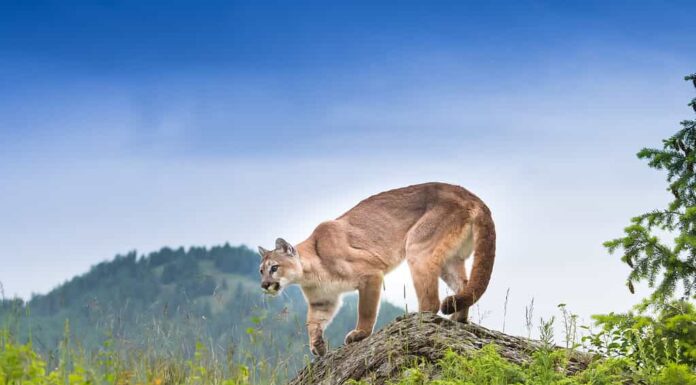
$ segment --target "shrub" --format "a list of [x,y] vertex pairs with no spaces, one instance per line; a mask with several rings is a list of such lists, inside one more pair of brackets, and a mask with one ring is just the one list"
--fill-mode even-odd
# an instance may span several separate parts
[[611,313],[607,315],[597,315],[593,317],[597,325],[601,327],[600,331],[584,338],[589,349],[594,352],[605,356],[626,358],[635,365],[636,369],[649,370],[658,370],[670,363],[683,364],[696,371],[696,310],[693,304],[686,301],[676,301],[663,308],[657,316],[646,315],[644,308],[639,307],[636,312],[630,312],[623,314]]

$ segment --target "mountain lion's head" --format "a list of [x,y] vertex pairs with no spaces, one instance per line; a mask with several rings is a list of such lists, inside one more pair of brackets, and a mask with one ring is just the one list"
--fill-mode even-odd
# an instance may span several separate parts
[[287,285],[297,281],[302,274],[302,266],[300,262],[298,253],[294,247],[282,238],[278,238],[274,250],[269,251],[260,246],[257,248],[262,258],[260,266],[261,282],[261,286],[267,294],[278,295]]

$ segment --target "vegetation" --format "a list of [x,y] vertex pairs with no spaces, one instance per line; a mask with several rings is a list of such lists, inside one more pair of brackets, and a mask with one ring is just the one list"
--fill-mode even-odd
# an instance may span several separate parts
[[[71,384],[116,385],[165,385],[174,384],[197,385],[208,384],[219,385],[281,384],[287,376],[276,371],[261,372],[257,368],[268,364],[262,361],[240,363],[231,351],[223,355],[216,354],[214,349],[202,342],[196,343],[194,354],[188,357],[170,352],[157,352],[146,349],[119,350],[114,348],[113,341],[108,339],[97,351],[89,353],[73,342],[68,324],[55,357],[48,360],[34,350],[31,342],[18,343],[7,330],[0,334],[0,384],[63,385]],[[625,346],[617,346],[614,339],[599,338],[588,345],[603,349],[609,358],[593,360],[585,370],[570,374],[565,370],[574,354],[574,348],[558,349],[553,342],[553,319],[540,325],[541,346],[526,363],[514,364],[502,357],[494,344],[487,345],[466,355],[458,354],[450,350],[438,362],[431,364],[416,360],[405,365],[399,377],[392,380],[391,385],[596,385],[623,384],[666,385],[696,385],[696,374],[685,360],[686,356],[678,351],[669,355],[667,361],[661,354],[653,354],[649,342],[634,342]],[[627,348],[629,353],[632,347],[644,350],[633,353],[616,355],[609,350]],[[353,381],[352,385],[366,385],[369,383]],[[696,316],[692,306],[690,316]]]
[[587,350],[597,353],[602,356],[624,359],[625,365],[632,367],[636,371],[656,374],[666,367],[677,364],[696,372],[696,311],[694,305],[685,301],[679,301],[663,307],[661,313],[655,316],[631,312],[623,314],[594,315],[597,325],[601,327],[600,331],[584,337]]

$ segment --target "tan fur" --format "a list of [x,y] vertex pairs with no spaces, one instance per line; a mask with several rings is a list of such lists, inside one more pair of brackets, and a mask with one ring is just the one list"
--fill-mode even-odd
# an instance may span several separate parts
[[[495,227],[489,210],[479,198],[462,187],[440,183],[427,183],[388,191],[369,197],[335,220],[321,223],[308,238],[294,247],[279,237],[272,252],[259,247],[262,257],[261,272],[264,289],[277,293],[289,284],[299,284],[308,303],[307,322],[311,352],[322,356],[326,350],[322,333],[340,306],[340,294],[357,289],[359,294],[358,321],[355,329],[346,336],[346,343],[362,340],[372,333],[377,314],[384,275],[406,260],[412,273],[420,311],[442,312],[459,321],[466,322],[469,307],[478,300],[487,288],[493,266],[495,253]],[[438,278],[442,278],[456,294],[446,298],[440,303],[438,292]],[[471,274],[467,279],[464,262],[473,250],[475,257]],[[276,264],[276,272],[269,271]]]

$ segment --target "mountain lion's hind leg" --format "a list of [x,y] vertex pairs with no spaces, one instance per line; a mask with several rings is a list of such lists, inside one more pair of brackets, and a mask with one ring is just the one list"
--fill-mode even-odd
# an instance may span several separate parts
[[[465,263],[462,259],[455,257],[451,257],[442,267],[441,277],[452,291],[456,294],[466,288],[468,282],[467,277]],[[468,323],[468,307],[461,309],[457,309],[450,317],[452,320],[465,323]]]
[[438,313],[440,305],[438,289],[438,275],[429,262],[427,258],[414,258],[408,260],[408,262],[417,296],[419,307],[419,312],[427,312]]
[[443,261],[445,255],[451,248],[446,235],[451,225],[449,218],[444,217],[447,213],[440,211],[432,211],[423,216],[409,231],[406,242],[405,254],[411,274],[419,305],[419,312],[427,312],[438,313],[440,306],[438,287],[438,280],[441,269],[440,265]]
[[373,275],[364,277],[358,288],[359,295],[357,327],[345,336],[345,343],[348,344],[360,341],[366,338],[372,333],[376,319],[378,311],[383,278],[381,274],[379,275]]

